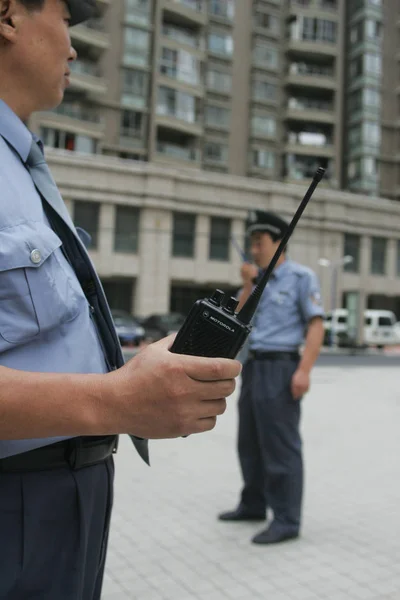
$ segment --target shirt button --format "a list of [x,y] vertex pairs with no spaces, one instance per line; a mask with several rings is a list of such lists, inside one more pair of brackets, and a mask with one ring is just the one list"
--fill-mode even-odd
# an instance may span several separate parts
[[42,258],[41,252],[37,249],[35,249],[31,252],[30,257],[31,261],[35,264],[39,264],[41,262]]

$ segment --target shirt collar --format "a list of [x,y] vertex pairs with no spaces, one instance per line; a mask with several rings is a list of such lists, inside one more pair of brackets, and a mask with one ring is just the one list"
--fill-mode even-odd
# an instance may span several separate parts
[[32,140],[32,135],[28,129],[20,119],[5,102],[0,99],[0,134],[16,151],[19,155],[22,161],[25,163],[28,157],[31,148]]
[[290,267],[290,261],[287,259],[285,259],[284,262],[279,265],[275,268],[273,272],[274,278],[278,279],[282,277],[287,271]]

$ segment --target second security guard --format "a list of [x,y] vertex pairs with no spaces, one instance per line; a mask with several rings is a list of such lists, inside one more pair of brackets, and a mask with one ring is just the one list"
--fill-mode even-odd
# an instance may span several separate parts
[[[248,344],[249,352],[242,373],[242,387],[239,402],[238,452],[244,484],[239,505],[236,510],[218,515],[221,521],[265,520],[267,507],[272,509],[274,517],[269,527],[254,537],[252,541],[257,544],[271,544],[298,537],[300,531],[303,482],[302,444],[299,430],[300,416],[300,400],[310,387],[310,372],[319,354],[323,339],[323,312],[319,283],[313,271],[288,259],[285,251],[280,258],[258,306]],[[250,237],[252,258],[257,266],[245,263],[242,268],[243,287],[240,297],[239,309],[249,297],[260,269],[266,269],[288,227],[287,222],[273,212],[251,211],[247,233]],[[305,343],[301,357],[298,349]]]

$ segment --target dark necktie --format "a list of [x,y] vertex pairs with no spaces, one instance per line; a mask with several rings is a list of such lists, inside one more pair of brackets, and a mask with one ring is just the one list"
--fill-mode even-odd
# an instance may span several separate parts
[[64,220],[74,233],[76,231],[70,216],[47,164],[41,146],[41,142],[33,140],[28,158],[26,164],[37,189],[38,189],[42,196]]

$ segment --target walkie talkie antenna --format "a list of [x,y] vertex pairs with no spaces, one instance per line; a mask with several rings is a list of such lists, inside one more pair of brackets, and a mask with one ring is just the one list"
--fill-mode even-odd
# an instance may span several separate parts
[[237,315],[237,318],[244,324],[249,324],[256,310],[262,294],[276,265],[276,264],[285,248],[291,235],[318,184],[324,175],[325,169],[321,167],[318,168],[313,180],[306,193],[276,251],[270,263],[264,273],[261,279],[244,305]]

